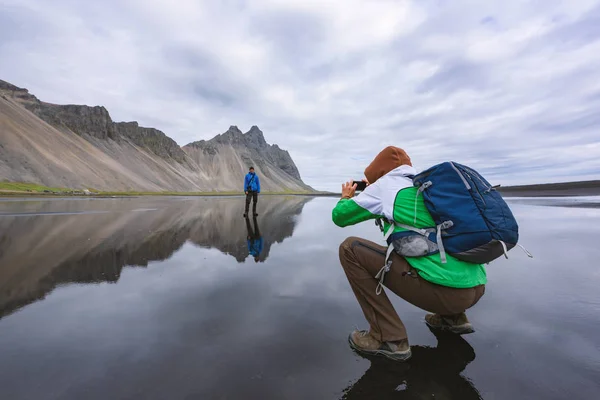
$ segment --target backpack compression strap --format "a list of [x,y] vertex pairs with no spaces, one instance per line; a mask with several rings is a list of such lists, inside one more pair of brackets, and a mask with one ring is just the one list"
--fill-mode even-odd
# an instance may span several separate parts
[[[392,219],[392,221],[385,219],[391,225],[386,233],[384,231],[381,218],[376,219],[376,224],[384,234],[384,239],[387,243],[388,239],[394,231],[396,227],[400,227],[410,231],[414,232],[423,236],[428,237],[429,233],[426,229],[422,229],[407,225],[398,223]],[[392,262],[389,258],[394,250],[393,241],[388,244],[385,258],[384,265],[374,277],[379,280],[379,282],[376,288],[376,295],[379,295],[382,291],[385,274],[390,270]],[[447,261],[446,252],[444,248],[441,233],[442,235],[442,230],[448,229],[453,226],[453,222],[449,220],[436,226],[436,240],[440,256],[441,262],[445,264]]]
[[[389,243],[386,253],[384,265],[379,271],[376,275],[375,278],[379,280],[379,282],[376,288],[376,295],[380,294],[383,288],[383,284],[386,273],[390,270],[392,262],[389,258],[394,250],[393,243]],[[388,237],[393,233],[394,229],[394,225],[393,220],[390,226],[387,233],[385,233],[380,219],[376,219],[376,223],[384,234],[385,239],[387,242]]]

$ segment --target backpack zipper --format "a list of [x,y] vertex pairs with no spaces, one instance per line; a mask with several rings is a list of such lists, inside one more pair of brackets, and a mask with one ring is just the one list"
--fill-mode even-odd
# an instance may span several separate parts
[[455,163],[451,162],[449,163],[459,176],[463,182],[467,190],[471,190],[471,187],[463,175],[460,171],[454,164]]
[[[465,167],[465,169],[468,173],[472,180],[473,180],[473,176],[474,175],[482,184],[487,190],[488,191],[489,191],[493,188],[492,187],[487,185],[478,174],[474,171],[467,167]],[[474,174],[472,175],[469,172],[473,173]]]
[[[475,189],[480,198],[486,207],[487,207],[487,204],[481,192],[478,188],[479,187],[475,186]],[[474,183],[474,179],[470,172],[474,172],[465,167],[465,173]],[[486,188],[487,188],[487,185],[479,179]]]

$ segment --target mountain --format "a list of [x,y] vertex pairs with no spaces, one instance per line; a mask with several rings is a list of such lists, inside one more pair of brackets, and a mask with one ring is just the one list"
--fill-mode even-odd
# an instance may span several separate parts
[[141,127],[135,122],[114,122],[105,107],[80,105],[59,105],[42,102],[26,90],[0,80],[0,179],[36,183],[54,187],[63,187],[77,189],[88,188],[113,191],[241,191],[243,178],[250,165],[254,166],[261,179],[261,188],[265,191],[314,191],[302,181],[296,165],[288,152],[266,142],[262,131],[254,125],[246,134],[233,125],[224,133],[210,140],[191,143],[182,147],[158,129]]
[[236,126],[232,126],[225,132],[208,141],[200,141],[188,144],[182,148],[188,156],[198,165],[204,166],[204,172],[210,176],[219,175],[224,182],[239,182],[240,171],[246,171],[251,164],[258,171],[261,178],[261,187],[265,178],[279,187],[285,187],[291,176],[294,181],[302,182],[297,168],[288,152],[281,149],[276,145],[268,145],[261,130],[255,125],[244,135]]

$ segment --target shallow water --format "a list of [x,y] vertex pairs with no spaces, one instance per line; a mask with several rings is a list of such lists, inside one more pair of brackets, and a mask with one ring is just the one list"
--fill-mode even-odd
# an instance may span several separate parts
[[377,398],[432,399],[596,399],[600,388],[600,280],[598,234],[600,230],[600,209],[510,203],[521,227],[521,243],[536,256],[530,260],[518,249],[488,266],[488,283],[485,296],[468,312],[477,332],[467,336],[435,335],[423,324],[424,312],[392,296],[393,301],[408,330],[414,356],[406,365],[362,358],[350,351],[346,339],[350,330],[366,325],[337,259],[338,245],[346,236],[357,235],[381,242],[375,225],[369,222],[342,230],[331,223],[330,212],[337,199],[261,196],[257,221],[264,242],[257,260],[249,256],[242,198],[163,198],[0,201],[0,399],[366,399]]

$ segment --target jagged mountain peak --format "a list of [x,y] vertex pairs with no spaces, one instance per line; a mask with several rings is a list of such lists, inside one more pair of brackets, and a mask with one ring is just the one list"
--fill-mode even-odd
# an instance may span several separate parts
[[220,134],[209,140],[202,140],[190,143],[186,147],[190,146],[193,147],[201,147],[219,144],[227,144],[240,147],[259,149],[271,147],[266,141],[263,133],[256,125],[252,126],[248,132],[244,133],[236,126],[232,124],[228,130]]
[[248,135],[258,135],[262,136],[263,134],[263,133],[258,126],[254,125],[253,125],[248,132],[245,133]]
[[248,132],[247,131],[245,135],[246,139],[246,142],[259,148],[268,146],[263,133],[256,125],[253,125]]
[[226,130],[225,134],[241,135],[242,133],[242,131],[235,125],[231,125],[227,131]]

